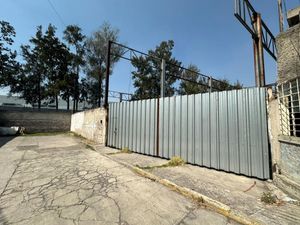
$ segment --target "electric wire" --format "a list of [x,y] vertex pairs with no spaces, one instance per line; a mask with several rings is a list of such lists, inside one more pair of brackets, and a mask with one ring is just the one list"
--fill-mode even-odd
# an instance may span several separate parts
[[50,6],[55,13],[58,18],[63,25],[64,26],[66,26],[66,24],[59,13],[58,12],[50,0],[47,0]]

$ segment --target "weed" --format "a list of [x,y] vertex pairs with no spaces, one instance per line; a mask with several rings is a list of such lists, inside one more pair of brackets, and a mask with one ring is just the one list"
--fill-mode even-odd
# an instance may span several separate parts
[[261,197],[261,201],[267,204],[272,204],[276,203],[276,197],[270,192],[263,192]]
[[120,152],[120,153],[124,153],[131,154],[133,152],[131,151],[126,147],[127,148],[123,148]]
[[169,162],[161,165],[151,166],[146,166],[144,167],[137,165],[136,166],[141,169],[146,169],[150,170],[156,168],[160,168],[171,167],[180,166],[185,164],[185,161],[181,158],[179,156],[175,156],[171,158]]
[[174,156],[174,158],[173,156],[167,164],[167,166],[180,166],[185,164],[185,161],[181,158],[178,156]]
[[125,148],[121,149],[121,150],[117,152],[107,153],[107,155],[113,155],[125,153],[125,154],[129,154],[134,153],[128,149],[128,148]]

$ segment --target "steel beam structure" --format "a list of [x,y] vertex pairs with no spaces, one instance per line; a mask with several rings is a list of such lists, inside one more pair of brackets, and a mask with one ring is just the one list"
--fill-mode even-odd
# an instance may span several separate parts
[[264,58],[264,54],[263,50],[265,49],[275,61],[277,59],[276,44],[274,35],[272,33],[262,19],[260,14],[255,11],[255,10],[248,0],[235,0],[235,11],[234,15],[242,24],[248,31],[251,35],[253,40],[254,60],[255,74],[256,86],[261,87],[265,87],[265,79]]

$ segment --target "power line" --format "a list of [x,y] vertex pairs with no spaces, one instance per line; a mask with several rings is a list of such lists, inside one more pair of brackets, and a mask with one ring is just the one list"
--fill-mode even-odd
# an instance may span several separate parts
[[66,26],[66,25],[63,20],[62,18],[54,6],[50,0],[47,0],[49,4],[59,19],[61,23],[65,26]]

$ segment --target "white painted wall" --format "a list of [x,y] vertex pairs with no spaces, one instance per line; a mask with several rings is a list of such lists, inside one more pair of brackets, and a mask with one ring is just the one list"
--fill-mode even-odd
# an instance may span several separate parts
[[73,114],[71,120],[71,131],[84,137],[95,142],[100,144],[104,144],[105,142],[105,132],[106,128],[105,123],[106,110],[103,108],[97,108],[95,109],[89,110]]

